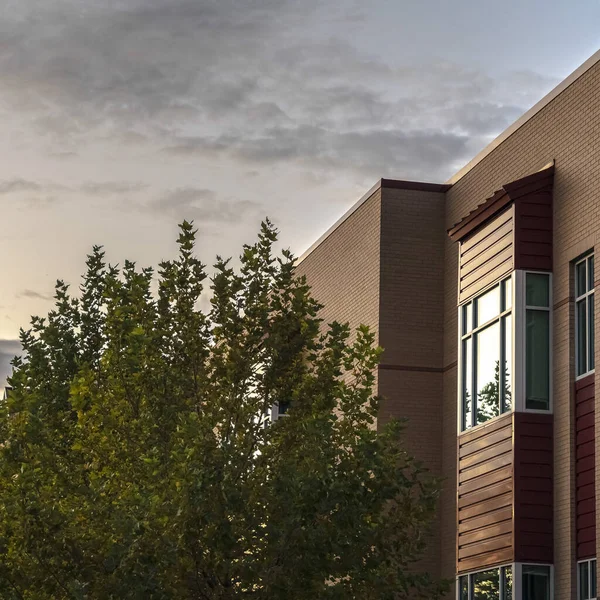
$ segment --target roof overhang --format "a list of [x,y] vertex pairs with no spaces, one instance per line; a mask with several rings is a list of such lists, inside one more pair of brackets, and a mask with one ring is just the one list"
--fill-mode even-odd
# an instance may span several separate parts
[[553,161],[539,171],[504,185],[484,202],[448,230],[448,234],[453,241],[460,241],[501,212],[512,203],[525,196],[552,188],[554,169]]

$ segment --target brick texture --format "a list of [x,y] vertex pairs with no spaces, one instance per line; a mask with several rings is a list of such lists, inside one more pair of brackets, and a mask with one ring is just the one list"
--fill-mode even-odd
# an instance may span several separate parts
[[[423,563],[434,573],[453,579],[456,565],[457,380],[457,316],[458,248],[444,233],[503,185],[536,171],[555,160],[553,203],[553,369],[554,435],[554,539],[555,599],[576,598],[575,539],[575,479],[574,342],[572,261],[582,253],[599,245],[600,237],[600,63],[594,65],[463,176],[445,193],[380,188],[319,244],[299,265],[299,271],[306,274],[317,298],[324,303],[323,318],[348,320],[354,327],[362,322],[376,328],[385,351],[378,381],[379,390],[385,397],[379,423],[395,415],[410,419],[406,437],[409,449],[444,478],[445,483],[429,552]],[[600,502],[600,461],[596,461],[596,502]],[[596,431],[600,430],[600,410],[595,406]],[[600,455],[600,436],[595,437],[596,455]],[[596,319],[596,339],[600,339],[600,319]],[[596,363],[600,365],[600,351],[596,352]]]
[[[600,156],[600,65],[596,64],[495,149],[456,183],[447,193],[446,226],[450,227],[504,184],[538,170],[554,158],[556,167],[553,200],[554,236],[553,287],[554,303],[559,305],[554,312],[553,380],[555,422],[554,440],[555,452],[554,504],[555,598],[574,598],[576,593],[574,515],[575,483],[574,479],[573,316],[572,303],[560,304],[563,300],[572,298],[570,262],[582,252],[594,246],[600,232]],[[444,363],[456,362],[457,351],[456,338],[456,246],[448,240],[446,244]],[[446,506],[442,515],[442,545],[450,550],[455,535],[454,508]],[[456,405],[455,372],[447,372],[444,378],[445,400]],[[455,406],[444,409],[444,434],[452,439],[456,421]],[[449,462],[443,466],[445,477],[455,477],[455,467]],[[445,575],[452,576],[451,561],[443,565]],[[596,476],[596,487],[600,482]]]

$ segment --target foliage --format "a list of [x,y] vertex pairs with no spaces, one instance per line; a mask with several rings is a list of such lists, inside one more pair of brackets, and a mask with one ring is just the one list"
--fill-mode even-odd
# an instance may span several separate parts
[[[436,598],[440,587],[410,567],[424,547],[428,522],[437,500],[437,484],[399,445],[401,426],[396,421],[377,433],[375,423],[379,400],[373,396],[374,373],[380,354],[371,331],[362,326],[354,335],[345,324],[334,323],[325,328],[317,316],[320,306],[311,296],[305,280],[295,276],[294,259],[288,251],[274,258],[276,232],[269,222],[264,223],[256,244],[244,247],[239,271],[217,256],[209,311],[198,309],[206,278],[205,268],[194,254],[195,233],[190,222],[181,224],[178,258],[161,263],[157,274],[126,261],[122,269],[106,264],[100,246],[89,256],[78,299],[70,295],[67,284],[57,282],[55,307],[46,318],[32,318],[31,329],[20,334],[26,359],[15,359],[11,394],[0,406],[0,595],[5,599],[279,599],[368,599]],[[289,402],[288,416],[266,427],[266,415],[275,401]]]

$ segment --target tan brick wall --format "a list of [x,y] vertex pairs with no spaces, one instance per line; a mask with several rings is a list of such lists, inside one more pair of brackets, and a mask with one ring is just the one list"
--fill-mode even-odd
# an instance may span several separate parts
[[[383,425],[391,416],[409,419],[405,433],[406,445],[410,452],[436,474],[441,474],[441,445],[442,437],[441,420],[436,417],[442,410],[442,381],[443,299],[443,251],[445,239],[444,220],[445,194],[412,190],[382,189],[380,317],[380,343],[384,349],[381,368],[379,372],[379,393],[384,397],[379,422]],[[432,530],[429,548],[419,567],[435,576],[439,576],[439,511]]]
[[348,321],[353,329],[362,324],[369,325],[373,330],[378,330],[379,312],[379,262],[381,207],[381,194],[379,189],[348,218],[332,232],[309,254],[300,262],[297,269],[298,273],[306,276],[315,298],[324,305],[320,315],[327,324],[336,320],[342,322]]
[[[299,266],[314,287],[316,297],[325,304],[324,319],[349,320],[353,326],[364,322],[380,330],[380,341],[386,348],[383,363],[391,368],[380,370],[379,390],[388,398],[382,408],[381,421],[390,416],[407,416],[413,425],[406,431],[409,448],[445,477],[446,484],[441,499],[438,548],[434,542],[426,563],[434,567],[437,555],[443,576],[454,577],[456,558],[457,324],[457,247],[445,235],[437,236],[443,214],[445,231],[504,184],[538,170],[554,158],[556,162],[554,197],[554,303],[559,305],[554,313],[555,503],[555,580],[557,600],[575,597],[573,425],[573,303],[560,304],[570,297],[570,261],[600,241],[600,64],[596,64],[468,172],[447,193],[444,211],[440,194],[388,189],[376,193],[321,243]],[[600,504],[600,477],[596,477],[597,499]],[[436,257],[443,246],[444,268]],[[596,319],[596,339],[600,339],[600,319]],[[595,412],[600,425],[600,409]],[[595,361],[600,365],[600,351]]]
[[[378,331],[378,343],[384,347],[383,365],[387,367],[378,371],[378,393],[384,397],[378,421],[379,426],[394,416],[409,419],[405,437],[407,449],[439,476],[441,469],[442,421],[437,417],[442,409],[442,394],[443,288],[440,284],[444,270],[443,252],[445,241],[444,214],[445,195],[441,193],[384,188],[377,191],[309,254],[299,265],[299,272],[306,275],[316,298],[325,305],[321,315],[327,323],[333,320],[348,321],[354,327],[364,322]],[[439,576],[439,515],[432,528],[429,549],[419,567]]]
[[[537,170],[554,158],[556,166],[554,197],[554,304],[570,296],[569,261],[592,246],[600,231],[600,70],[598,63],[565,90],[459,180],[447,194],[446,226],[450,227],[504,184]],[[575,597],[575,585],[573,504],[574,486],[573,453],[573,376],[572,307],[567,303],[554,312],[554,366],[555,446],[555,597],[560,600]],[[456,328],[457,247],[448,240],[446,244],[444,364],[455,363],[457,355]],[[444,376],[444,398],[454,406],[444,407],[444,432],[448,437],[443,446],[450,448],[456,429],[456,374],[453,369]],[[447,506],[442,516],[442,548],[451,548],[455,535],[455,515],[453,507]],[[455,477],[455,465],[448,459],[444,464],[444,474],[449,477]],[[443,569],[450,575],[452,561],[446,561]]]

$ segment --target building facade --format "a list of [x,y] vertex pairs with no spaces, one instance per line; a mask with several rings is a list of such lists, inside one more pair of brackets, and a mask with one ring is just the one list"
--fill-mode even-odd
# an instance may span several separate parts
[[368,324],[377,331],[384,354],[377,375],[378,392],[384,397],[378,423],[396,416],[408,417],[406,444],[412,452],[445,480],[442,497],[422,568],[437,576],[455,580],[455,596],[461,600],[589,600],[596,597],[597,522],[600,478],[595,457],[599,449],[594,371],[596,344],[594,253],[600,241],[600,53],[590,59],[445,184],[381,180],[300,259],[298,270],[306,275],[316,297],[325,305],[322,318]]

